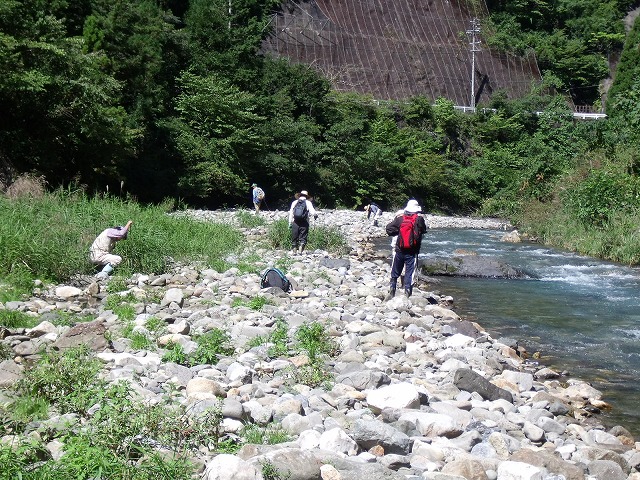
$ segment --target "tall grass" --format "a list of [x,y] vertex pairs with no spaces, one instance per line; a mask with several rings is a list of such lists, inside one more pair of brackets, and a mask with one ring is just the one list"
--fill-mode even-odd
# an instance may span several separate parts
[[[337,228],[312,225],[309,231],[307,250],[319,249],[327,251],[331,253],[341,255],[346,254],[351,250],[343,234]],[[291,232],[286,219],[280,219],[270,224],[267,234],[269,242],[273,248],[288,249],[291,247]]]
[[629,265],[640,265],[640,212],[632,213],[614,213],[601,228],[587,227],[568,212],[560,203],[548,204],[543,204],[539,202],[531,202],[525,206],[522,216],[516,221],[524,230],[539,238],[539,242],[560,248],[599,258]]
[[172,261],[200,260],[213,268],[223,268],[225,255],[240,248],[242,236],[237,230],[225,225],[200,222],[184,217],[177,218],[167,215],[170,205],[144,206],[130,200],[107,197],[89,197],[81,193],[64,190],[59,190],[39,198],[0,198],[0,277],[8,278],[11,284],[27,284],[35,278],[63,281],[78,273],[92,273],[93,267],[88,260],[88,250],[95,237],[105,228],[124,224],[130,219],[134,221],[128,239],[117,243],[114,253],[123,256],[123,262],[118,268],[123,272],[164,273]]

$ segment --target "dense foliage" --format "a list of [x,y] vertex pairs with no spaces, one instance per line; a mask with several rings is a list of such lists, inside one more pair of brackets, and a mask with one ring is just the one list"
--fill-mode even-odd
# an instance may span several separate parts
[[[250,183],[257,182],[267,192],[266,209],[286,206],[295,190],[310,189],[318,206],[358,208],[372,199],[391,210],[413,195],[430,211],[505,215],[552,241],[577,248],[574,243],[558,240],[582,231],[557,232],[558,224],[604,235],[626,224],[637,212],[638,135],[640,84],[635,83],[639,63],[637,27],[627,36],[622,21],[633,2],[629,0],[488,0],[491,17],[484,20],[484,41],[496,48],[522,54],[535,50],[545,80],[525,98],[509,99],[495,91],[489,109],[472,116],[460,113],[448,99],[413,98],[403,102],[381,104],[361,95],[332,93],[329,82],[311,68],[259,55],[261,42],[269,32],[269,18],[281,2],[274,0],[234,0],[230,13],[228,0],[193,0],[186,2],[147,0],[34,2],[27,0],[0,0],[0,182],[8,184],[22,172],[43,175],[52,189],[62,186],[133,197],[146,202],[158,202],[169,196],[185,204],[213,207],[250,203]],[[609,72],[608,60],[621,58],[607,105],[608,121],[575,124],[566,92],[578,104],[599,104],[601,82]],[[635,262],[637,256],[612,254],[621,240],[608,240],[598,254]],[[625,226],[615,238],[629,234]]]

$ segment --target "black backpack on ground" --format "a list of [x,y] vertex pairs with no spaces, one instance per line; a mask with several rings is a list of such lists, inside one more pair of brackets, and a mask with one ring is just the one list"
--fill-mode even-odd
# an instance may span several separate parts
[[293,216],[294,220],[306,220],[309,213],[306,202],[306,199],[299,199],[294,207],[293,212]]
[[277,287],[288,293],[292,290],[292,285],[283,272],[276,268],[268,268],[263,274],[261,280],[261,288]]

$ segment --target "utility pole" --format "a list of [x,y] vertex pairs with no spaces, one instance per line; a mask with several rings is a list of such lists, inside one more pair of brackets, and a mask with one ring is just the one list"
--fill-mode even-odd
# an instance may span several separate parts
[[473,18],[471,21],[471,29],[466,31],[467,35],[471,36],[470,48],[471,56],[471,89],[470,104],[471,108],[475,109],[475,56],[476,52],[480,52],[481,50],[478,45],[482,42],[476,37],[480,32],[480,24],[478,18]]
[[228,15],[229,17],[228,26],[229,32],[231,29],[231,25],[232,7],[232,0],[228,0]]

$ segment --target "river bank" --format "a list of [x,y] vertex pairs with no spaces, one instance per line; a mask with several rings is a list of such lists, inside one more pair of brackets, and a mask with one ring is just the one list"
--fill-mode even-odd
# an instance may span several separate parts
[[[282,266],[297,288],[290,295],[276,289],[260,289],[260,275],[233,268],[221,273],[191,265],[177,266],[172,274],[156,275],[146,271],[132,276],[122,294],[135,296],[135,330],[153,337],[145,323],[151,317],[163,320],[165,329],[148,349],[133,349],[130,340],[119,336],[122,321],[107,305],[107,284],[87,280],[87,284],[43,287],[38,296],[23,302],[8,302],[0,307],[29,313],[42,321],[34,330],[4,332],[16,356],[0,364],[0,388],[8,388],[20,377],[23,364],[44,345],[64,348],[72,344],[89,344],[103,363],[104,375],[111,382],[128,379],[137,402],[158,402],[171,390],[172,400],[194,414],[210,405],[222,404],[224,434],[237,435],[245,424],[280,425],[290,436],[290,442],[274,445],[245,444],[236,454],[215,454],[203,447],[192,453],[207,480],[265,478],[264,464],[273,465],[283,479],[460,479],[498,480],[556,478],[618,480],[639,480],[640,446],[623,426],[605,429],[592,412],[604,406],[599,392],[577,378],[561,383],[553,369],[525,362],[516,350],[491,338],[479,325],[461,320],[452,308],[456,299],[419,288],[409,300],[401,296],[384,303],[389,274],[388,261],[370,256],[369,239],[383,236],[382,228],[366,223],[362,212],[320,211],[319,223],[340,228],[353,248],[352,254],[338,259],[320,250],[299,255],[264,247],[265,226],[244,230],[247,243],[245,254],[260,258],[255,267]],[[251,346],[255,338],[268,338],[280,320],[285,320],[290,340],[303,325],[324,324],[336,348],[323,364],[328,382],[318,385],[301,375],[312,362],[308,354],[272,354],[266,344]],[[185,366],[163,360],[168,343],[179,343],[187,353],[195,348],[195,337],[216,327],[229,332],[235,350],[214,365]],[[94,321],[72,327],[55,327],[47,319],[66,311],[95,317]],[[509,228],[495,220],[427,218],[429,224],[452,222],[462,227]],[[234,211],[185,213],[207,221],[238,222]],[[248,305],[257,296],[267,300],[257,311]],[[267,221],[284,217],[286,212],[264,212]],[[50,455],[60,455],[65,436],[60,432],[57,449]]]

